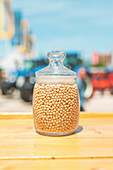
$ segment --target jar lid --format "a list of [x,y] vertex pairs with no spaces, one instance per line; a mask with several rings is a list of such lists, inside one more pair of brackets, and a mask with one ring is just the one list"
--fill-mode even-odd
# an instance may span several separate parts
[[67,68],[63,65],[63,60],[65,59],[66,55],[65,53],[60,51],[61,50],[53,50],[47,54],[49,60],[49,64],[48,66],[44,68],[39,71],[36,72],[36,75],[43,75],[41,76],[45,75],[49,75],[64,76],[76,76],[76,73],[71,70]]

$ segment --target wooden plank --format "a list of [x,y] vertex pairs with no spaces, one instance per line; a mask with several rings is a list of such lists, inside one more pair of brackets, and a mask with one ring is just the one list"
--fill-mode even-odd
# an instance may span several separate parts
[[[94,137],[113,137],[113,118],[108,118],[104,119],[98,118],[92,119],[86,118],[84,119],[80,119],[79,126],[79,128],[77,130],[78,134],[77,132],[76,137],[89,137],[87,138]],[[12,119],[14,120],[0,120],[0,136],[3,140],[3,137],[14,136],[14,135],[20,137],[20,135],[26,135],[27,138],[28,134],[33,138],[33,136],[37,136],[37,134],[35,132],[33,119],[25,119],[27,120],[19,119],[20,120],[14,119],[16,120]],[[75,136],[71,135],[67,137],[73,138]],[[39,139],[40,138],[43,136],[39,135]],[[64,138],[66,138],[65,136]]]
[[37,138],[36,140],[32,139],[20,139],[4,141],[3,140],[4,144],[0,144],[0,159],[18,159],[16,160],[23,159],[52,159],[53,157],[57,159],[68,158],[66,159],[90,158],[104,158],[102,157],[109,158],[113,158],[113,139],[106,139],[108,138],[103,139],[101,138],[97,140],[98,139],[92,138],[85,139],[63,140],[65,139],[59,140],[50,140],[46,139],[42,140]]
[[[0,112],[0,120],[9,119],[32,119],[33,117],[33,113],[31,112]],[[113,118],[113,112],[98,113],[90,112],[91,113],[87,112],[80,112],[80,119],[83,118]]]
[[112,117],[113,119],[113,112],[96,112],[98,113],[94,112],[81,112],[80,114],[80,118],[108,118]]
[[[26,119],[0,120],[0,159],[18,159],[16,160],[23,159],[46,159],[54,157],[55,158],[60,159],[75,158],[73,159],[84,158],[113,158],[113,118],[95,118],[91,119],[87,118],[81,118],[80,121],[80,125],[83,126],[78,128],[80,132],[69,136],[61,137],[49,137],[40,135],[35,133],[34,127],[32,119]],[[83,127],[83,131],[82,128]]]
[[77,169],[82,170],[113,170],[113,159],[86,159],[76,160],[72,160],[66,159],[68,160],[43,160],[19,160],[13,161],[9,160],[5,161],[4,160],[0,161],[0,169],[5,170],[10,170],[8,169],[14,170],[18,170],[22,169],[22,170],[26,169],[29,170],[33,169],[33,170],[37,169],[42,170],[79,170]]
[[0,112],[0,120],[1,120],[12,119],[10,120],[15,119],[33,119],[33,113],[31,112]]

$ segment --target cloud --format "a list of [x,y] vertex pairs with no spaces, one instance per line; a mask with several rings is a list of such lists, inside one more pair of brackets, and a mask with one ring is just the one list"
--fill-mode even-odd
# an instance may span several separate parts
[[17,1],[15,0],[14,3],[13,7],[14,9],[18,7],[18,9],[20,8],[24,13],[24,14],[26,17],[29,16],[44,14],[47,14],[57,12],[63,10],[64,7],[68,5],[68,2],[66,1],[60,1],[44,0],[33,0],[33,2],[31,1],[25,0],[21,0]]
[[77,19],[86,21],[88,23],[95,26],[106,26],[113,25],[113,21],[112,18],[113,14],[112,5],[113,4],[111,0],[107,0],[107,2],[104,0],[97,1],[97,0],[94,1],[86,0],[85,1],[81,0],[77,1],[73,0],[68,1],[66,0],[40,0],[33,0],[33,4],[32,1],[24,0],[20,0],[18,1],[14,0],[14,5],[13,3],[14,8],[19,8],[23,11],[24,15],[24,17],[28,19],[29,20],[34,20],[31,22],[37,22],[38,26],[40,24],[44,25],[49,24],[55,24],[55,25],[59,22],[61,26],[63,28],[62,24],[60,23],[64,23],[66,28],[73,28],[69,26],[68,22],[72,21],[70,24],[77,22]]

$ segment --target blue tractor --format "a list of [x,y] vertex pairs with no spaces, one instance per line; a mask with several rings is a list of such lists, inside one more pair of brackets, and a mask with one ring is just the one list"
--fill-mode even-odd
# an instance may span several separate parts
[[17,80],[16,87],[20,90],[20,94],[22,99],[27,102],[32,102],[33,86],[34,88],[35,80],[35,72],[38,71],[43,68],[47,65],[47,61],[45,60],[26,60],[25,63],[25,69],[22,71],[18,71],[18,75],[19,75]]

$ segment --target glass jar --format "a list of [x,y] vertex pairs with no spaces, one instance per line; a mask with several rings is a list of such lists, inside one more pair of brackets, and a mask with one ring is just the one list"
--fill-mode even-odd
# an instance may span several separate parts
[[36,72],[36,82],[34,87],[33,98],[33,109],[34,121],[35,127],[37,132],[44,135],[58,136],[67,135],[72,133],[76,130],[78,126],[79,116],[79,96],[78,87],[76,81],[76,73],[67,68],[63,66],[63,61],[66,56],[66,54],[58,50],[54,50],[48,53],[49,62],[49,65],[43,69],[39,71]]

